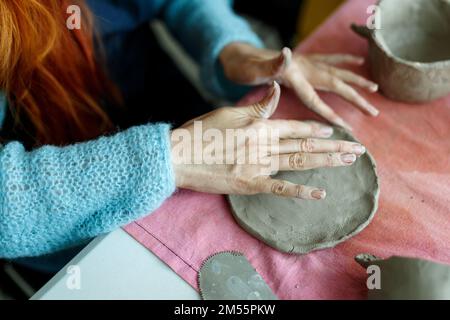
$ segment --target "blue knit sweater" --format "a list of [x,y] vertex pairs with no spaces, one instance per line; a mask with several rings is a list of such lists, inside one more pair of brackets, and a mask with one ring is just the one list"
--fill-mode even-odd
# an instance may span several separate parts
[[[28,153],[20,142],[12,142],[0,148],[0,258],[32,257],[55,252],[78,245],[93,237],[116,229],[155,210],[174,192],[175,186],[170,157],[169,124],[149,124],[132,128],[112,136],[64,147],[44,146]],[[217,94],[226,94],[218,69],[218,55],[223,47],[234,40],[260,45],[259,41],[244,21],[233,13],[228,0],[93,0],[88,2],[97,19],[98,27],[104,39],[116,35],[124,35],[156,17],[163,18],[169,28],[201,66],[201,76],[206,87]],[[107,57],[113,60],[118,53],[107,44]],[[2,120],[6,103],[0,93],[0,120]],[[135,85],[124,82],[123,87]]]

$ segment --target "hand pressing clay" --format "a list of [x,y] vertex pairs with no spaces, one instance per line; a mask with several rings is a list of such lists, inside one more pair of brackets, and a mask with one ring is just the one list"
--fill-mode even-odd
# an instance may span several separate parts
[[392,99],[401,101],[414,103],[425,102],[446,96],[450,93],[450,1],[446,0],[383,0],[378,3],[379,11],[379,29],[370,30],[366,27],[351,26],[355,31],[368,39],[370,47],[369,53],[371,68],[374,80],[378,83],[383,94]]
[[222,252],[213,255],[204,262],[199,272],[198,277],[199,286],[201,295],[204,300],[276,300],[276,297],[260,275],[256,271],[242,254],[235,252]]
[[400,257],[392,257],[385,260],[366,254],[360,254],[354,258],[359,264],[365,268],[372,266],[378,266],[380,275],[379,284],[379,289],[371,289],[368,293],[368,298],[374,300],[395,300],[399,299],[418,300],[426,299],[437,300],[446,300],[450,299],[450,266],[429,261],[419,259]]
[[[327,196],[324,200],[312,201],[279,197],[272,195],[260,194],[249,196],[231,195],[229,199],[235,219],[245,230],[270,246],[284,252],[290,253],[305,254],[315,250],[333,247],[362,231],[371,221],[377,209],[379,192],[379,185],[374,159],[366,152],[351,167],[325,168],[296,172],[281,172],[274,178],[287,180],[296,184],[318,186],[327,190]],[[355,141],[353,137],[342,129],[336,128],[332,139]]]

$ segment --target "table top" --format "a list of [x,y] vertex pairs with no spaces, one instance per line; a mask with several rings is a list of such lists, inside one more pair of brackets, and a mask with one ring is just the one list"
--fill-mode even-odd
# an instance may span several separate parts
[[[97,237],[61,270],[42,288],[30,299],[35,300],[67,300],[128,299],[139,300],[152,299],[197,300],[201,297],[192,287],[147,249],[137,242],[121,228],[109,234]],[[77,280],[73,282],[73,276],[80,275]],[[73,266],[77,268],[75,274]]]

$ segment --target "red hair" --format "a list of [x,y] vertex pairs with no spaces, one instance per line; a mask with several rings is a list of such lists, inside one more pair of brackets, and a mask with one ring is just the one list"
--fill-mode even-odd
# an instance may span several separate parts
[[26,130],[32,134],[35,140],[33,145],[50,144],[64,144],[91,139],[112,129],[112,123],[100,103],[112,96],[117,100],[117,91],[107,79],[95,58],[93,28],[92,19],[83,1],[69,1],[78,4],[82,10],[81,30],[69,30],[66,25],[68,1],[60,0],[0,0],[0,90],[6,92],[10,105],[13,109],[17,126],[28,124]]

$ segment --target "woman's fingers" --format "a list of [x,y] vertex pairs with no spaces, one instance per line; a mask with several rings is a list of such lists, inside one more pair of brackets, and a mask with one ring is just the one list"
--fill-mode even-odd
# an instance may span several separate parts
[[257,62],[258,68],[262,74],[259,74],[259,78],[266,78],[266,81],[272,79],[279,77],[289,65],[291,63],[292,55],[292,51],[288,48],[283,48],[279,56],[272,59],[265,60]]
[[279,157],[273,161],[278,161],[279,171],[299,171],[325,167],[334,167],[347,166],[351,165],[356,161],[357,157],[354,153],[310,153],[300,152],[298,153],[277,155],[272,157]]
[[278,132],[280,139],[287,139],[289,138],[294,139],[311,137],[322,138],[329,138],[333,133],[333,128],[329,126],[321,124],[317,122],[306,122],[294,120],[268,120],[264,122],[269,129],[273,131]]
[[351,64],[356,65],[360,65],[364,64],[364,58],[360,56],[353,55],[347,54],[313,54],[308,56],[311,60],[318,62],[325,63],[331,65]]
[[303,199],[308,200],[320,200],[325,198],[326,194],[325,190],[319,188],[308,186],[294,184],[290,182],[282,180],[278,180],[269,178],[256,178],[255,181],[255,186],[258,192],[262,193],[273,194],[279,196],[286,197]]
[[371,104],[365,99],[353,88],[349,85],[338,79],[331,76],[330,84],[328,85],[327,89],[336,94],[342,97],[351,103],[358,107],[363,111],[372,116],[376,116],[379,114],[379,110]]
[[291,84],[295,91],[298,96],[306,106],[330,122],[351,131],[351,127],[326,104],[322,100],[316,92],[312,85],[300,74],[297,74],[290,79]]
[[266,95],[263,99],[245,108],[248,115],[255,118],[263,118],[267,119],[271,117],[275,111],[278,105],[280,97],[281,91],[280,87],[278,83],[274,81],[270,89]]
[[264,57],[263,53],[247,61],[251,64],[242,66],[249,75],[248,80],[246,81],[240,81],[244,84],[257,85],[265,84],[279,78],[285,71],[290,64],[292,59],[292,51],[288,48],[284,48],[279,54],[271,58]]
[[280,140],[279,145],[272,148],[271,152],[274,154],[278,151],[279,154],[286,154],[303,152],[304,153],[331,153],[335,152],[348,153],[353,153],[359,156],[363,155],[366,151],[365,147],[358,143],[349,141],[335,140],[327,140],[319,139],[307,138],[305,139],[288,139]]
[[337,68],[336,68],[332,66],[326,66],[326,70],[329,74],[334,76],[338,78],[347,83],[358,86],[362,88],[366,89],[371,92],[377,92],[379,87],[378,84],[375,83],[365,78],[350,71]]

